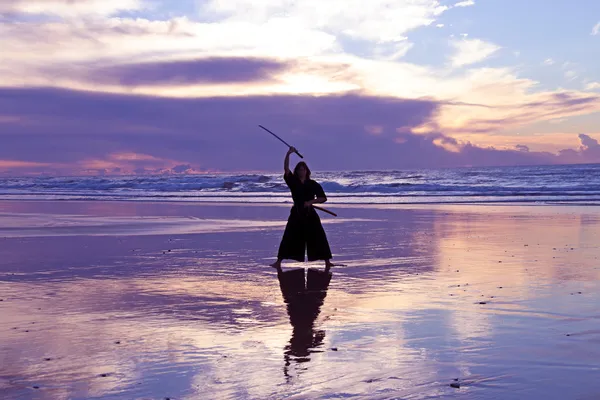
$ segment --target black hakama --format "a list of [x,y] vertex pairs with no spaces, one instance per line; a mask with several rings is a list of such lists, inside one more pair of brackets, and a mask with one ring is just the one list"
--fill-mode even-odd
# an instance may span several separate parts
[[303,184],[294,174],[290,173],[283,176],[286,182],[291,191],[294,201],[294,205],[291,210],[281,243],[279,248],[278,259],[287,259],[304,262],[306,253],[308,261],[329,260],[332,256],[328,241],[319,216],[313,207],[304,208],[304,202],[312,200],[317,197],[327,198],[320,184],[308,178]]

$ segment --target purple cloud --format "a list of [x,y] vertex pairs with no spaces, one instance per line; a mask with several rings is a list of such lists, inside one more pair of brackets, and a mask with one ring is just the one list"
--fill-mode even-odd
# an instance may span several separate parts
[[514,150],[501,150],[464,143],[440,133],[422,135],[411,133],[411,129],[430,121],[439,109],[439,104],[431,100],[406,100],[353,94],[340,96],[260,96],[184,99],[109,94],[51,89],[0,89],[0,108],[10,123],[0,123],[0,133],[3,143],[0,149],[0,159],[76,166],[84,164],[111,174],[128,166],[141,172],[184,173],[193,169],[240,170],[279,170],[285,146],[258,128],[258,123],[267,126],[303,152],[312,167],[319,170],[375,169],[562,163],[569,162],[600,162],[600,146],[596,140],[586,135],[579,135],[583,145],[577,150],[565,150],[558,155],[542,152],[528,151],[522,146]]
[[[257,124],[263,124],[277,131],[300,148],[346,149],[345,154],[340,152],[335,157],[352,157],[358,166],[364,150],[373,145],[386,147],[395,135],[394,130],[401,126],[417,126],[428,120],[438,107],[433,101],[404,100],[353,95],[316,97],[310,96],[263,96],[193,99],[154,98],[146,96],[128,96],[50,89],[0,89],[0,107],[5,114],[18,118],[20,122],[1,125],[0,129],[5,145],[0,148],[0,158],[15,157],[24,160],[43,160],[47,162],[73,162],[86,157],[101,157],[111,152],[124,151],[140,153],[223,169],[273,169],[272,153],[279,155],[284,149],[281,144],[258,128]],[[384,132],[369,143],[364,125],[381,125]],[[368,147],[356,147],[359,142]]]
[[109,84],[117,84],[125,86],[132,86],[151,85],[155,86],[172,84],[177,85],[208,83],[251,82],[273,80],[273,75],[288,68],[291,64],[268,59],[230,57],[232,58],[209,58],[181,61],[166,61],[147,63],[125,64],[94,69],[84,77],[96,83]]

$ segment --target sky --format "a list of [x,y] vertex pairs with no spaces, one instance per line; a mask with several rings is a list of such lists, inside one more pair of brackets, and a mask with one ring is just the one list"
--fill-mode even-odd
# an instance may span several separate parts
[[262,124],[299,149],[313,170],[394,169],[584,163],[600,163],[600,69],[596,58],[600,51],[600,3],[596,0],[550,0],[325,0],[0,0],[0,176],[34,175],[179,174],[238,171],[279,171],[287,148],[257,126]]

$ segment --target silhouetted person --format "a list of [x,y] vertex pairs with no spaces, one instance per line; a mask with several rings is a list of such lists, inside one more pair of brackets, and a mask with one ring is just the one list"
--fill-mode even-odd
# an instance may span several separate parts
[[332,255],[326,235],[319,216],[312,206],[313,204],[326,202],[327,198],[320,184],[311,179],[311,172],[305,162],[299,162],[292,173],[289,168],[289,155],[297,150],[293,147],[290,147],[285,157],[284,164],[284,179],[290,190],[294,201],[280,245],[276,262],[270,266],[280,269],[282,260],[289,259],[301,262],[305,261],[305,251],[309,261],[324,260],[327,268],[334,266],[331,262]]
[[295,269],[284,272],[278,267],[278,277],[283,297],[287,305],[287,310],[293,330],[289,344],[285,347],[284,356],[285,360],[284,375],[289,376],[288,371],[292,359],[299,363],[304,363],[310,361],[310,354],[317,351],[313,350],[322,345],[325,337],[325,331],[314,329],[314,323],[320,312],[320,308],[323,304],[332,275],[327,267],[325,271],[313,269],[308,269],[306,281],[305,282],[305,269]]

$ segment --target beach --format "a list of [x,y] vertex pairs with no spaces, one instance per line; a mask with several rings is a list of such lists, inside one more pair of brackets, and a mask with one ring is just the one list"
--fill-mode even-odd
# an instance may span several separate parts
[[[292,325],[276,271],[268,266],[275,258],[289,211],[289,204],[226,204],[118,201],[0,201],[0,399],[293,399],[334,398],[388,399],[600,399],[600,210],[596,206],[516,204],[373,204],[326,204],[340,216],[321,215],[337,265],[307,333]],[[284,262],[283,269],[310,268],[323,269],[322,263]]]

